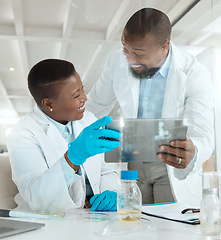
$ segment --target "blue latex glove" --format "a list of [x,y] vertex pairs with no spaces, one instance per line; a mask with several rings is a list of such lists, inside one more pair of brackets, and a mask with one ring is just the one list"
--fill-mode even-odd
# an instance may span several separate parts
[[[108,129],[99,129],[102,127],[108,124],[112,121],[112,117],[107,116],[98,120],[82,130],[82,131],[76,139],[72,142],[68,144],[68,150],[67,155],[70,161],[75,165],[82,165],[86,160],[88,158],[97,154],[103,153],[111,151],[115,148],[119,147],[120,143],[117,139],[120,137],[120,133],[116,131]],[[110,138],[113,140],[108,140],[103,138]]]
[[117,209],[117,193],[113,191],[105,190],[107,191],[102,192],[101,194],[97,194],[93,196],[90,200],[90,204],[92,205],[91,210],[92,211],[116,211]]

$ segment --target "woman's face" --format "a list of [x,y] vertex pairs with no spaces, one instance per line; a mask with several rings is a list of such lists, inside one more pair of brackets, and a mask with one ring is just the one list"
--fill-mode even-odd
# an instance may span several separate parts
[[49,99],[50,103],[50,107],[49,107],[47,112],[44,111],[47,115],[56,121],[62,124],[66,124],[68,121],[72,121],[79,120],[83,118],[83,114],[85,110],[85,102],[87,98],[84,92],[83,85],[80,77],[79,75],[76,71],[75,73],[65,80],[61,82],[57,83],[57,89],[59,93],[56,99]]

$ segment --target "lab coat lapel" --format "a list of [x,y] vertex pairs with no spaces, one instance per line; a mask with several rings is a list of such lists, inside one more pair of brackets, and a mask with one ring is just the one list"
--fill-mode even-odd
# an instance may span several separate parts
[[51,166],[59,159],[63,156],[64,153],[67,149],[68,148],[66,140],[65,140],[56,127],[40,110],[37,106],[34,109],[34,113],[33,117],[35,120],[41,127],[42,131],[36,131],[36,134],[38,134],[42,144],[41,146],[44,150],[43,152],[45,153],[48,165]]
[[79,134],[80,134],[83,129],[84,129],[85,125],[81,122],[82,120],[78,121],[73,121],[72,123],[75,139],[76,139]]
[[92,189],[94,194],[100,193],[99,192],[99,186],[100,178],[101,172],[100,174],[101,158],[102,154],[97,154],[99,155],[96,155],[87,159],[87,160],[83,165],[84,168],[90,183]]
[[122,85],[124,86],[118,86],[118,95],[117,97],[120,105],[123,112],[123,116],[126,118],[136,118],[137,116],[138,107],[139,97],[139,85],[140,81],[139,80],[134,78],[128,72],[127,77],[127,82]]
[[168,74],[167,80],[164,97],[164,102],[162,112],[162,118],[176,118],[176,109],[181,105],[180,101],[184,101],[185,96],[184,96],[186,85],[186,74],[182,71],[183,67],[182,64],[176,56],[175,51],[175,49],[172,49],[172,58],[169,71]]
[[[122,54],[121,53],[119,61],[119,65],[117,69],[114,73],[115,77],[119,80],[113,82],[113,87],[121,109],[123,113],[123,117],[128,118],[136,118],[137,116],[138,105],[139,97],[139,80],[134,78],[131,74],[129,68],[128,64],[124,55]],[[125,70],[125,66],[127,66],[126,68]]]
[[45,152],[48,153],[47,161],[48,161],[49,166],[51,166],[57,161],[62,158],[64,154],[67,150],[68,149],[68,145],[66,141],[60,133],[53,123],[49,123],[47,134],[48,139],[47,137],[48,144],[50,145],[50,149],[48,146],[48,149],[45,149]]
[[60,150],[58,151],[62,153],[63,154],[67,149],[67,142],[56,127],[53,123],[49,123],[49,125],[47,133],[48,136],[51,141],[52,144],[54,144],[55,149]]
[[140,80],[136,79],[132,77],[131,78],[131,86],[133,101],[134,105],[133,103],[133,108],[131,108],[131,117],[136,119],[138,110],[139,96]]

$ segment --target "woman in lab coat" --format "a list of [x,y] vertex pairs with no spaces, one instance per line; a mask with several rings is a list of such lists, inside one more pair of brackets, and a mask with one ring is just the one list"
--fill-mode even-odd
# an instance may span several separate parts
[[[155,9],[148,8],[137,11],[130,19],[125,26],[122,36],[123,49],[118,50],[111,55],[105,66],[99,79],[95,84],[89,93],[86,108],[93,112],[98,117],[109,114],[116,102],[118,101],[123,117],[128,118],[138,118],[140,87],[143,77],[135,78],[129,69],[129,67],[133,69],[133,73],[143,74],[144,65],[151,74],[145,78],[153,79],[161,70],[165,64],[169,65],[164,92],[161,116],[158,118],[182,118],[187,120],[188,127],[187,140],[183,143],[189,146],[188,161],[184,155],[181,158],[180,150],[185,151],[185,149],[178,148],[171,148],[164,151],[170,153],[171,149],[174,151],[175,156],[162,155],[161,159],[166,165],[170,183],[175,200],[194,205],[199,205],[201,197],[201,177],[199,174],[202,169],[202,163],[211,157],[214,147],[213,108],[212,85],[209,72],[191,55],[180,50],[173,45],[170,40],[170,33],[171,29],[168,17],[163,13]],[[194,162],[190,162],[194,155]],[[146,30],[150,26],[154,28]],[[152,75],[150,70],[154,70]],[[153,92],[152,96],[157,93]],[[164,40],[159,44],[160,40]]]
[[48,210],[52,211],[60,209],[80,208],[84,207],[86,196],[91,199],[92,210],[116,210],[116,194],[119,184],[119,178],[116,166],[108,164],[104,162],[102,153],[110,151],[114,148],[119,146],[119,142],[104,140],[104,137],[108,137],[119,138],[119,133],[99,128],[111,122],[111,118],[107,117],[97,120],[93,114],[85,110],[85,101],[87,100],[80,77],[71,63],[63,60],[52,59],[48,59],[40,62],[33,67],[30,72],[28,78],[29,89],[37,104],[32,111],[24,116],[14,128],[7,139],[7,143],[12,169],[13,180],[18,188],[19,194],[14,198],[20,209],[26,209],[30,207],[33,210],[43,211]]

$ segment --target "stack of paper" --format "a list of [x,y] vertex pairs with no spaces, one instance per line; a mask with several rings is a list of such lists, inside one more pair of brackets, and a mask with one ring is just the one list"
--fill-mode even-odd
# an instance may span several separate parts
[[185,209],[189,208],[193,208],[193,206],[190,206],[186,204],[178,203],[163,203],[161,204],[155,204],[143,205],[142,208],[142,213],[147,215],[161,218],[174,221],[186,223],[191,224],[199,224],[199,213],[186,212],[185,214],[180,213]]

